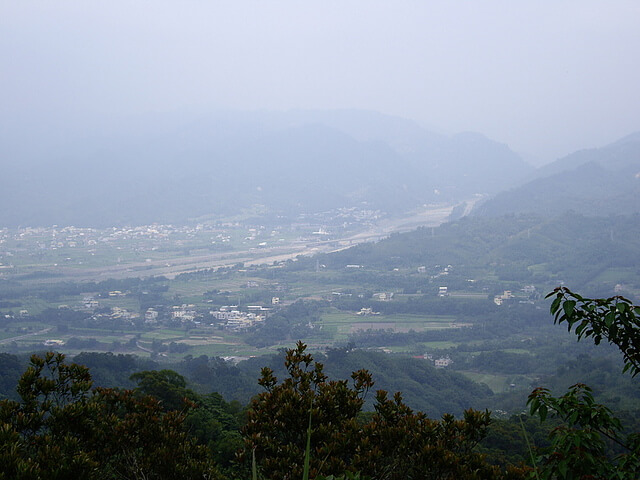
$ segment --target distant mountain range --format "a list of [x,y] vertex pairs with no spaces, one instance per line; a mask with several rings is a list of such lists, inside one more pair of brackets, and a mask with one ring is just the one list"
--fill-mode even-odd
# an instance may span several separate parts
[[370,112],[349,111],[219,112],[205,116],[185,115],[150,115],[110,122],[71,129],[55,124],[49,130],[35,126],[31,135],[13,137],[1,150],[4,188],[0,189],[0,226],[34,225],[68,225],[101,226],[158,222],[182,223],[205,216],[232,214],[259,204],[272,213],[292,215],[344,206],[362,206],[390,212],[406,211],[424,203],[461,201],[473,194],[494,194],[532,173],[533,169],[505,145],[471,132],[448,137],[430,132],[411,121]]
[[569,210],[587,215],[602,215],[640,213],[640,131],[623,138],[605,147],[578,151],[541,168],[532,173],[528,181],[514,188],[496,195],[478,206],[474,211],[474,215],[497,216],[509,213],[535,213],[547,216],[564,212]]

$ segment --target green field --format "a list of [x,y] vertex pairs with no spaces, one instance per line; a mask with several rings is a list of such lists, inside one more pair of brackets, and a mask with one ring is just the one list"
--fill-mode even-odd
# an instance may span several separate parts
[[631,267],[620,267],[616,268],[608,268],[602,272],[596,277],[594,278],[594,282],[601,283],[609,283],[609,284],[617,282],[620,283],[629,282],[633,282],[637,277],[637,268]]
[[428,352],[434,350],[444,350],[452,348],[458,346],[458,343],[449,341],[434,341],[432,342],[424,342],[420,343],[423,349]]
[[[501,393],[516,389],[517,390],[528,389],[532,378],[519,375],[509,375],[493,374],[465,371],[460,371],[459,373],[476,382],[485,384],[495,393]],[[511,387],[512,383],[515,387]]]
[[352,334],[362,330],[392,330],[396,332],[423,331],[433,329],[441,329],[452,328],[456,320],[455,316],[430,316],[407,314],[379,315],[362,315],[332,309],[322,315],[322,328],[328,335],[333,334],[335,341],[344,341]]
[[457,298],[474,299],[483,301],[487,299],[487,294],[485,293],[481,293],[459,292],[450,292],[448,297]]

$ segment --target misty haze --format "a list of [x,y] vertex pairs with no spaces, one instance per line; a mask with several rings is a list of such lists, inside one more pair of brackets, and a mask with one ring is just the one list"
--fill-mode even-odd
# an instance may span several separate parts
[[238,2],[82,3],[66,1],[47,3],[31,1],[0,5],[0,172],[0,478],[313,479],[634,479],[639,477],[640,387],[640,120],[640,5],[627,0],[606,5],[591,1],[468,4],[460,2]]

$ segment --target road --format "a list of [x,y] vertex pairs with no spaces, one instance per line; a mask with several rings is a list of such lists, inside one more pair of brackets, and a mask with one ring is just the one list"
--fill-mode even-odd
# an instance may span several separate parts
[[37,335],[44,334],[50,331],[54,327],[49,327],[36,332],[31,333],[18,336],[4,339],[0,340],[0,344],[10,343],[10,342],[26,338],[28,337]]

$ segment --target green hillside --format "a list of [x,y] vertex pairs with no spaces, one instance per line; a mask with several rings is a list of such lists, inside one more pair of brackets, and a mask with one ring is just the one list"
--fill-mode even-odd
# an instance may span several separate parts
[[640,261],[640,216],[589,217],[569,212],[551,219],[530,215],[511,215],[499,217],[469,217],[434,228],[423,228],[409,233],[394,235],[380,242],[364,244],[339,252],[322,256],[319,261],[329,269],[344,272],[346,265],[362,265],[360,276],[375,270],[390,271],[397,268],[413,270],[425,265],[428,272],[438,271],[436,267],[452,266],[447,281],[462,276],[468,279],[482,279],[493,278],[499,280],[553,285],[562,282],[581,288],[610,292],[617,283],[628,283],[634,288],[640,288],[640,279],[633,267]]
[[628,136],[614,143],[598,149],[592,149],[579,151],[539,169],[528,183],[499,194],[480,205],[474,211],[474,215],[491,216],[498,216],[510,213],[533,213],[549,216],[570,210],[589,215],[610,215],[639,213],[640,206],[640,134],[636,133]]

